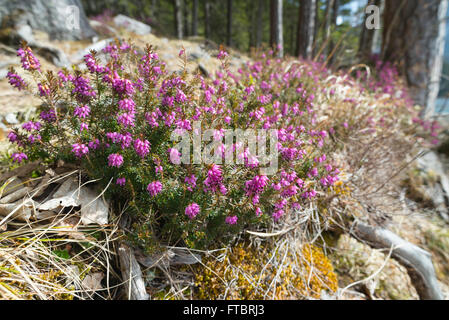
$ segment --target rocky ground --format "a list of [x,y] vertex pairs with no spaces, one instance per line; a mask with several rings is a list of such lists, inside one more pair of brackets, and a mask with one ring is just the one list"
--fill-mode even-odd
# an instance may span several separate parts
[[[431,156],[423,163],[416,165],[417,175],[408,182],[415,187],[416,198],[423,197],[433,203],[437,210],[422,205],[417,201],[404,201],[404,207],[401,213],[394,215],[390,228],[406,240],[431,252],[440,285],[447,299],[449,299],[449,229],[446,203],[449,197],[449,189],[446,191],[447,167],[437,156]],[[405,269],[394,260],[390,259],[384,264],[388,252],[373,249],[349,236],[343,235],[329,249],[331,259],[339,277],[340,292],[343,298],[350,299],[418,299],[417,294]],[[198,37],[181,41],[157,37],[152,34],[138,35],[120,26],[104,25],[96,21],[91,21],[92,27],[98,31],[103,30],[103,35],[93,43],[86,41],[50,41],[47,34],[43,32],[33,32],[32,36],[36,42],[59,50],[69,63],[80,64],[83,56],[91,49],[99,51],[115,36],[130,39],[136,44],[142,47],[147,43],[155,46],[161,59],[166,62],[168,70],[175,71],[181,66],[177,55],[184,46],[190,61],[187,68],[207,74],[220,64],[215,57],[218,48],[215,44],[206,42]],[[0,153],[8,152],[9,145],[6,141],[6,136],[10,127],[26,121],[41,101],[30,94],[17,91],[10,87],[5,77],[8,67],[13,66],[19,71],[20,62],[12,47],[0,45],[0,107]],[[44,68],[56,71],[60,69],[48,56],[45,57],[37,53]],[[249,58],[237,52],[232,52],[231,68],[246,62]],[[335,297],[322,296],[322,298],[334,299]],[[356,281],[360,282],[352,286],[348,286]]]

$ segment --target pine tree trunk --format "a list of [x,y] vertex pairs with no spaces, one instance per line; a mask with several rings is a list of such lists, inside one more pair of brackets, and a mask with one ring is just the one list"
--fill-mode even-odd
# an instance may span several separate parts
[[211,35],[210,26],[210,22],[211,6],[210,2],[207,0],[205,0],[205,8],[204,6],[205,14],[205,37],[206,39],[210,39]]
[[323,54],[326,58],[327,57],[329,53],[329,46],[331,33],[332,15],[332,11],[334,4],[334,0],[327,0],[324,19],[325,19],[323,26],[324,31],[323,32],[323,44],[327,43],[324,48],[323,50]]
[[281,57],[283,56],[283,32],[282,9],[282,0],[271,0],[270,3],[270,45],[274,48],[278,49],[278,56]]
[[182,4],[181,0],[173,0],[174,7],[175,23],[175,34],[178,39],[182,39],[183,37],[183,21],[182,8]]
[[226,44],[228,47],[232,46],[232,7],[233,1],[231,0],[227,0],[227,25]]
[[192,36],[197,36],[198,34],[198,0],[193,0],[192,15]]
[[263,16],[264,0],[258,0],[257,13],[256,32],[256,37],[255,44],[258,49],[261,45],[262,41],[262,20]]
[[[365,23],[371,13],[365,13],[365,17],[362,23],[361,28],[361,33],[358,53],[359,59],[363,62],[367,61],[372,54],[373,49],[374,37],[377,29],[368,29]],[[381,0],[368,0],[366,7],[373,5],[377,6],[380,11],[381,4]]]
[[182,0],[182,5],[183,23],[183,35],[184,37],[188,37],[190,34],[189,26],[190,26],[189,22],[189,18],[190,10],[189,11],[187,0]]
[[297,56],[301,56],[305,59],[311,59],[313,52],[313,47],[315,28],[315,24],[316,4],[317,6],[316,0],[302,0],[300,3],[298,24],[297,37],[296,52],[295,52]]
[[446,22],[445,18],[448,6],[448,0],[436,0],[432,1],[420,0],[386,0],[385,5],[382,56],[384,60],[390,61],[398,65],[400,73],[405,76],[410,89],[410,93],[415,102],[423,107],[422,117],[427,118],[433,115],[439,88],[442,67],[442,63],[446,29]]
[[[333,0],[332,7],[331,20],[330,29],[331,31],[335,29],[336,28],[337,20],[339,9],[339,0]],[[333,53],[335,46],[331,36],[329,42],[329,54],[332,54],[332,51]],[[334,62],[335,58],[335,52],[330,59],[329,62],[331,66]]]

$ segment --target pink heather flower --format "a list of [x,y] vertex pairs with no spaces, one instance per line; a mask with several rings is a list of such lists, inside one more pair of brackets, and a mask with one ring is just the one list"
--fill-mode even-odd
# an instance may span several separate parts
[[180,57],[185,54],[185,49],[181,49],[179,52],[178,56]]
[[39,131],[41,128],[41,124],[38,122],[29,121],[29,122],[24,123],[22,126],[22,128],[29,132],[33,130]]
[[255,212],[257,217],[261,216],[263,214],[261,209],[259,208],[261,207],[256,207],[256,208]]
[[190,177],[186,177],[184,181],[185,181],[186,184],[188,184],[187,189],[192,192],[196,187],[196,184],[197,178],[193,173]]
[[100,143],[99,139],[94,140],[96,141],[91,141],[88,143],[88,147],[93,150],[96,150],[100,145]]
[[116,167],[118,168],[122,165],[124,160],[123,161],[123,156],[119,154],[110,154],[108,157],[108,165],[112,167]]
[[83,122],[83,123],[80,124],[80,132],[82,132],[84,130],[88,131],[88,124]]
[[161,182],[159,181],[155,181],[150,183],[149,183],[147,187],[147,190],[152,197],[156,196],[156,195],[162,191],[163,186]]
[[112,80],[112,85],[115,91],[120,94],[123,95],[130,96],[134,94],[135,90],[133,84],[129,79],[125,79],[119,78],[117,74],[116,74],[114,78]]
[[99,65],[94,57],[90,54],[86,54],[84,57],[84,60],[86,65],[88,69],[91,73],[104,73],[108,71],[108,69],[104,67]]
[[82,100],[91,98],[96,96],[96,92],[93,89],[89,84],[89,79],[86,79],[81,76],[79,76],[72,80],[72,82],[75,86],[71,93],[76,94],[78,100]]
[[228,53],[226,51],[222,50],[221,50],[217,56],[217,59],[221,59],[219,60],[223,59],[228,56]]
[[129,132],[124,133],[126,134],[121,134],[118,138],[121,144],[121,148],[124,149],[129,148],[132,142],[132,134]]
[[197,203],[193,203],[189,205],[188,205],[185,210],[185,214],[191,219],[195,218],[200,212],[200,208],[198,204]]
[[27,160],[28,158],[26,154],[24,153],[13,153],[11,156],[11,157],[13,160],[13,162],[21,163],[23,159]]
[[14,87],[20,91],[26,88],[27,85],[26,84],[24,80],[17,74],[10,72],[8,72],[6,78],[7,78],[10,85]]
[[126,178],[122,178],[124,177],[120,178],[117,178],[116,183],[118,185],[123,187],[126,183]]
[[221,166],[219,165],[213,164],[211,169],[207,172],[207,177],[204,181],[205,189],[204,187],[205,192],[212,191],[210,192],[215,192],[218,190],[224,194],[226,194],[227,191],[225,187],[222,183],[222,173]]
[[128,111],[126,112],[134,113],[135,111],[135,102],[131,99],[123,99],[118,102],[119,108],[121,110]]
[[18,138],[17,134],[13,131],[9,132],[7,136],[10,142],[13,143],[17,141],[18,139]]
[[31,134],[28,138],[29,141],[32,145],[35,141],[39,141],[41,140],[41,136],[39,134],[35,135]]
[[[246,195],[249,196],[256,196],[261,193],[262,193],[269,180],[267,176],[263,175],[259,175],[255,177],[252,180],[246,181],[245,186]],[[258,198],[259,197],[255,198],[258,199]]]
[[170,157],[170,162],[174,164],[180,164],[181,162],[181,153],[175,148],[169,148],[168,150]]
[[90,112],[91,111],[89,106],[88,105],[85,105],[81,106],[75,107],[74,111],[74,115],[82,119],[84,119],[89,116]]
[[149,153],[150,147],[150,142],[146,140],[143,141],[139,139],[135,139],[134,142],[134,148],[137,154],[142,158],[143,158]]
[[45,121],[50,123],[56,120],[56,115],[54,110],[52,109],[47,110],[49,111],[42,111],[40,114],[40,118]]
[[275,210],[272,215],[273,219],[276,221],[278,221],[284,213],[284,210],[280,209],[276,210]]
[[17,51],[17,56],[21,57],[21,61],[23,69],[28,70],[39,70],[40,72],[40,63],[36,57],[34,55],[30,47],[26,47],[25,49],[20,47]]
[[45,84],[43,85],[40,83],[38,83],[38,87],[39,93],[41,97],[46,97],[50,96],[51,90],[50,92],[50,88],[46,85]]
[[238,219],[238,217],[236,216],[227,216],[225,220],[225,223],[229,225],[235,225],[237,223]]
[[117,121],[126,128],[132,126],[130,127],[134,127],[135,123],[134,124],[135,118],[135,117],[134,113],[123,113],[117,117]]
[[87,146],[83,144],[82,144],[77,143],[72,145],[72,152],[76,154],[74,155],[77,156],[78,158],[82,158],[81,157],[89,152],[89,150]]

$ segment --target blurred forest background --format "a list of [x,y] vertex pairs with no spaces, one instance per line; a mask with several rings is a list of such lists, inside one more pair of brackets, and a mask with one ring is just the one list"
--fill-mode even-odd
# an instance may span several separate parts
[[[385,7],[385,0],[287,0],[283,1],[273,0],[145,0],[141,1],[129,0],[81,0],[87,15],[100,20],[110,19],[116,14],[121,13],[134,18],[152,26],[154,35],[181,39],[200,36],[219,44],[223,44],[241,51],[250,51],[256,48],[273,46],[281,41],[284,55],[301,56],[310,59],[328,59],[328,63],[336,69],[349,67],[359,62],[366,62],[374,54],[382,55],[382,33],[385,17],[380,19],[380,28],[372,30],[365,29],[365,22],[368,15],[365,10],[368,5],[374,5],[380,8],[381,18],[386,10],[407,12],[407,6],[417,8],[417,1],[386,1],[397,4]],[[449,40],[445,41],[441,80],[436,108],[437,112],[444,113],[449,112],[449,104],[445,99],[449,92]],[[432,29],[431,22],[421,21],[421,28]],[[449,37],[449,24],[446,24],[445,38]],[[308,51],[304,48],[309,42],[311,47]],[[282,20],[277,20],[277,15],[280,11]],[[403,36],[412,41],[402,29]],[[436,1],[422,1],[430,5]],[[273,26],[277,21],[280,31]],[[449,15],[449,10],[446,14],[446,20]],[[411,22],[412,27],[417,25]],[[438,20],[434,14],[433,19]],[[281,39],[276,38],[281,35]]]

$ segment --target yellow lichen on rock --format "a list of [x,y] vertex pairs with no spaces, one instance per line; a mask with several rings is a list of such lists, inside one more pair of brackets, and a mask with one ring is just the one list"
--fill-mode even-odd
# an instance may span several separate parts
[[243,243],[239,243],[224,255],[216,257],[210,256],[204,260],[204,266],[200,266],[195,269],[195,283],[197,287],[195,298],[200,299],[231,299],[235,300],[266,299],[285,299],[320,298],[322,291],[336,292],[338,285],[337,277],[330,260],[326,257],[321,249],[313,245],[304,245],[296,253],[290,249],[284,250],[277,249],[271,250],[265,246],[256,247]]

